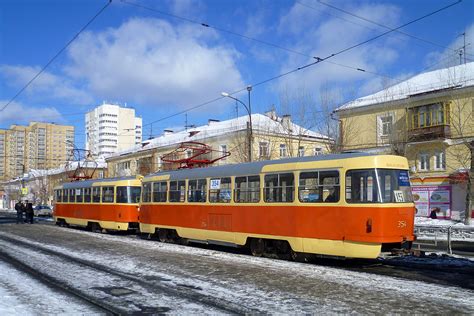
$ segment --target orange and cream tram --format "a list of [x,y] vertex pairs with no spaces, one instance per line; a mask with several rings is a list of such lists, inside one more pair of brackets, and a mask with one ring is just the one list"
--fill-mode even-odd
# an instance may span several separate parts
[[53,217],[58,225],[71,225],[87,227],[93,230],[129,230],[138,228],[138,214],[141,191],[141,177],[126,177],[120,178],[98,179],[66,183],[60,186],[55,188],[55,205]]
[[221,244],[233,246],[249,246],[252,254],[258,256],[272,254],[284,258],[290,255],[297,257],[306,254],[352,258],[377,258],[382,252],[397,248],[409,248],[414,238],[414,222],[415,208],[412,201],[406,157],[351,153],[347,154],[294,158],[196,169],[190,169],[155,173],[142,178],[142,199],[140,207],[140,231],[157,236],[162,241],[179,239],[189,241]]

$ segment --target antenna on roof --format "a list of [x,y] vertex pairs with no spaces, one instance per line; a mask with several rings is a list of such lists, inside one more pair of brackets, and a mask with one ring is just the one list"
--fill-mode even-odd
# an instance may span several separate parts
[[188,128],[194,128],[195,126],[194,124],[188,125],[188,117],[186,112],[185,115],[185,127],[184,125],[186,132]]

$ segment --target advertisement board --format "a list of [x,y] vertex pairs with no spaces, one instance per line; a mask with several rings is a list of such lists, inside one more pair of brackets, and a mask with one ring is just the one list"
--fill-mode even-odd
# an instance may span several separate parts
[[429,217],[431,210],[435,209],[440,210],[436,213],[438,218],[451,218],[451,185],[446,185],[444,186],[413,186],[412,189],[413,198],[417,209],[417,216]]

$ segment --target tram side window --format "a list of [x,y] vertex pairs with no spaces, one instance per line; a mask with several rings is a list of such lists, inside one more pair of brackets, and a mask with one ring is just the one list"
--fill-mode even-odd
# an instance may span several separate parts
[[62,202],[62,190],[55,190],[55,196],[56,202]]
[[113,203],[114,201],[114,187],[102,187],[102,202],[105,203]]
[[212,178],[210,181],[209,198],[210,203],[229,203],[231,200],[231,178]]
[[93,187],[92,190],[92,199],[93,203],[100,203],[100,187]]
[[61,202],[68,202],[68,191],[67,189],[63,189],[62,192],[63,192],[62,196],[63,194],[63,201]]
[[322,191],[322,187],[319,186],[319,172],[301,172],[299,179],[298,196],[300,202],[307,203],[322,202],[322,198],[323,196]]
[[167,198],[167,182],[163,181],[164,182],[154,182],[153,185],[153,202],[166,202]]
[[75,188],[76,203],[83,203],[83,189],[81,188],[77,188],[76,190]]
[[339,179],[340,179],[338,171],[319,171],[319,184],[322,188],[323,201],[329,203],[334,202],[338,202],[340,199],[340,183]]
[[234,198],[235,202],[240,203],[256,203],[260,201],[260,176],[256,175],[252,176],[235,177],[235,181]]
[[143,183],[142,201],[146,203],[151,202],[151,195],[152,183],[150,182],[146,182],[148,183]]
[[73,202],[71,203],[75,202],[75,190],[73,189],[69,189],[69,202]]
[[283,202],[287,203],[289,202],[293,202],[294,198],[294,173],[285,173],[283,174],[271,174],[265,175],[264,190],[264,198],[265,202]]
[[139,203],[140,199],[141,187],[133,186],[117,186],[116,189],[116,203]]
[[91,201],[91,188],[86,188],[82,189],[84,190],[84,203],[90,203]]
[[172,202],[184,202],[185,200],[185,194],[186,190],[185,186],[185,182],[184,180],[182,181],[170,181],[169,196],[169,201]]
[[188,202],[206,202],[207,180],[205,179],[199,179],[197,180],[189,180],[188,185]]

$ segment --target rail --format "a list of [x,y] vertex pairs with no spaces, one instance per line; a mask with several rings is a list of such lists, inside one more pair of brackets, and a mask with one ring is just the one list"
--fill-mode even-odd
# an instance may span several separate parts
[[415,247],[419,250],[427,246],[430,247],[437,247],[446,243],[447,251],[450,254],[452,254],[452,246],[453,242],[469,242],[474,243],[474,227],[458,226],[451,225],[449,226],[415,226],[414,232],[417,237],[417,241],[415,243]]

